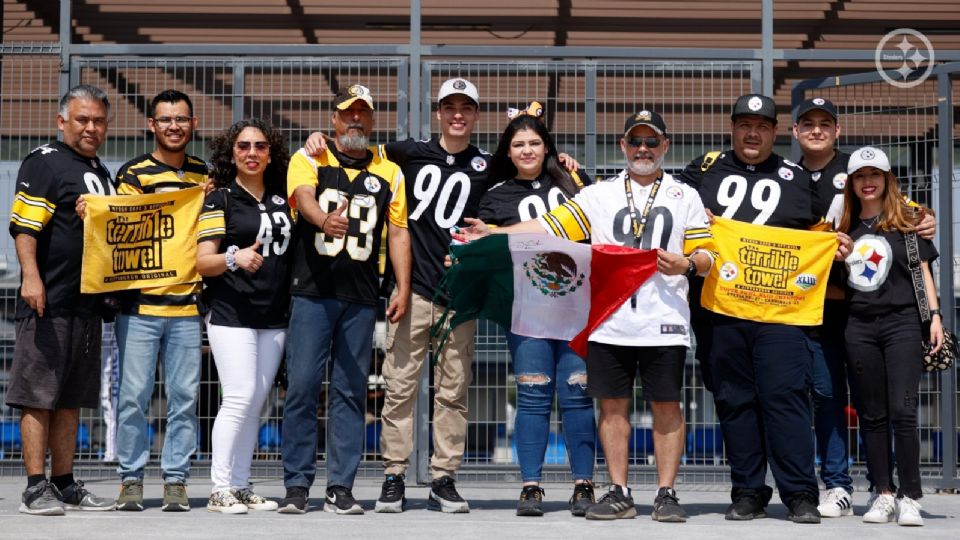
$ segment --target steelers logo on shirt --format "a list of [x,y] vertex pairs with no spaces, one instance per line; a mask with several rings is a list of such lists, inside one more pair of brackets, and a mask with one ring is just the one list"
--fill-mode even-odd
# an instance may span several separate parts
[[835,188],[839,190],[843,190],[845,186],[848,177],[847,173],[840,172],[836,174],[833,179],[833,184]]
[[371,193],[377,193],[381,189],[381,185],[378,179],[370,175],[368,175],[364,180],[364,185],[367,190]]
[[486,170],[487,166],[487,161],[479,156],[475,156],[471,161],[471,165],[474,170],[480,172]]
[[739,273],[738,267],[732,262],[727,261],[721,266],[719,270],[719,276],[722,280],[727,281],[731,281],[735,279]]
[[674,199],[682,199],[684,195],[682,189],[678,186],[670,186],[666,191],[667,196]]
[[883,236],[868,234],[857,239],[850,254],[845,260],[849,275],[848,284],[854,289],[865,292],[875,291],[885,282],[893,262],[891,246]]
[[779,176],[785,180],[789,181],[793,179],[794,175],[793,171],[785,167],[781,167],[778,172]]
[[273,195],[272,200],[273,204],[280,205],[284,204],[285,200],[281,196],[277,195]]

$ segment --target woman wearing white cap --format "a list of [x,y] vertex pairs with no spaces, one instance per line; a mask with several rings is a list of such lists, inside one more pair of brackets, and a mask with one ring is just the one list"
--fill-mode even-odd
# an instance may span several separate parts
[[[919,440],[917,421],[919,380],[923,372],[921,344],[925,333],[920,320],[908,258],[907,236],[913,234],[923,210],[905,204],[887,157],[880,149],[865,147],[854,152],[849,160],[844,207],[839,229],[849,234],[855,244],[845,262],[845,285],[850,308],[846,337],[849,379],[859,397],[860,430],[867,447],[867,459],[878,493],[862,520],[869,523],[885,523],[896,519],[899,525],[923,525],[918,500],[922,495],[919,465]],[[919,238],[917,244],[931,317],[928,339],[935,352],[943,345],[943,333],[938,297],[929,264],[939,256],[931,241]],[[894,445],[900,486],[895,498],[890,473]],[[893,428],[893,445],[888,431]]]

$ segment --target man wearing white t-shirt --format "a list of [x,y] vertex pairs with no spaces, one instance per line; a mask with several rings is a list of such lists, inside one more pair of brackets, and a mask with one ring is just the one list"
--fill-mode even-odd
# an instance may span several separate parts
[[478,220],[467,220],[472,226],[464,231],[467,239],[498,233],[544,232],[575,241],[589,238],[592,244],[614,244],[658,251],[658,271],[628,300],[590,335],[587,356],[588,394],[600,400],[599,432],[612,485],[607,493],[586,512],[587,519],[615,519],[636,517],[633,499],[627,486],[630,427],[629,410],[635,376],[639,370],[645,398],[653,411],[655,455],[660,486],[654,503],[653,520],[672,522],[684,522],[688,517],[679,503],[673,486],[684,447],[684,424],[680,404],[684,362],[690,343],[690,314],[687,299],[689,277],[708,272],[712,264],[712,237],[702,202],[696,191],[661,170],[661,165],[670,145],[665,123],[657,112],[643,110],[627,118],[620,144],[628,166],[617,176],[584,188],[574,198],[537,219],[525,221],[512,226],[491,229]]

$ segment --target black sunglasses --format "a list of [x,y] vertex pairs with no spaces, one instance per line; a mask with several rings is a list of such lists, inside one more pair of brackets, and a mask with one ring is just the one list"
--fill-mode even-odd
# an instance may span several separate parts
[[252,143],[249,141],[237,141],[236,146],[239,150],[244,151],[248,151],[252,145],[256,150],[261,152],[265,151],[269,149],[269,143],[265,141],[257,141]]
[[626,143],[630,146],[639,148],[641,145],[645,145],[649,149],[657,148],[662,142],[658,137],[633,137],[626,140]]

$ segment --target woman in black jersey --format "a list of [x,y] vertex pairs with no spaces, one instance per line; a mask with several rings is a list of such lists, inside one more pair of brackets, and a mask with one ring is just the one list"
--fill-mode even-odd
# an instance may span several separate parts
[[250,467],[256,442],[261,410],[273,383],[283,352],[288,316],[288,248],[291,240],[292,220],[284,189],[289,154],[282,133],[259,118],[237,122],[211,141],[213,171],[210,177],[216,188],[207,196],[199,219],[197,265],[199,273],[204,276],[207,332],[222,388],[222,403],[213,426],[211,475],[213,489],[207,505],[208,510],[225,513],[245,513],[249,510],[276,510],[279,504],[255,494],[249,486]]
[[[572,514],[582,516],[594,501],[592,482],[596,434],[593,400],[586,395],[586,368],[583,360],[572,351],[566,341],[526,337],[513,334],[507,328],[507,341],[517,382],[517,409],[514,433],[523,486],[516,515],[541,517],[544,492],[540,485],[544,456],[550,434],[550,418],[555,393],[558,397],[566,448],[575,482],[574,492],[570,502]],[[490,225],[507,225],[535,218],[571,198],[585,184],[577,173],[569,173],[560,166],[556,146],[541,119],[542,107],[534,102],[527,110],[517,113],[508,124],[491,159],[488,175],[491,186],[480,201],[479,219]]]
[[[865,147],[854,152],[849,160],[844,207],[839,230],[849,234],[855,243],[845,262],[846,287],[849,310],[846,332],[849,377],[859,399],[860,428],[867,450],[867,459],[878,494],[863,517],[865,523],[885,523],[896,519],[899,525],[923,525],[918,499],[922,496],[919,466],[919,438],[917,424],[920,378],[923,372],[921,343],[926,332],[921,325],[908,257],[907,235],[912,233],[921,216],[920,209],[906,205],[886,155],[880,149]],[[928,337],[935,350],[943,345],[943,332],[937,293],[929,265],[939,255],[930,241],[919,237],[917,249],[932,317]],[[895,499],[890,472],[894,446],[900,487]],[[890,426],[893,430],[893,446],[889,434]]]

